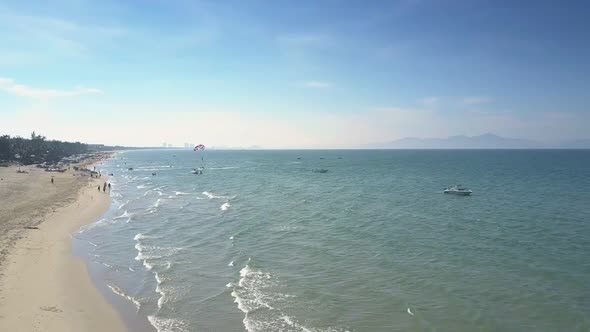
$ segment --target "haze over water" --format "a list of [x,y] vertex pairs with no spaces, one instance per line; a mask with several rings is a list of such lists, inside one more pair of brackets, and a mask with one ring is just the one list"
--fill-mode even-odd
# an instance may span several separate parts
[[[158,331],[586,331],[590,329],[590,258],[586,255],[590,244],[590,172],[590,151],[207,151],[202,155],[185,149],[122,152],[103,165],[102,173],[114,173],[111,210],[101,220],[82,229],[74,238],[88,244],[90,260],[104,265],[105,284],[138,307],[138,316],[147,316]],[[475,190],[469,198],[441,194],[444,187],[460,183]],[[192,175],[190,170],[203,165],[203,175]],[[311,172],[317,167],[330,170],[324,174]]]

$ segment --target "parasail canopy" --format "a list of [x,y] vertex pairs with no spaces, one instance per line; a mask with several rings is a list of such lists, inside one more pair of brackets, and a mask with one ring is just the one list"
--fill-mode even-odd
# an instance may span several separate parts
[[206,147],[202,144],[199,144],[195,146],[193,150],[196,151],[200,150],[204,150],[205,148]]

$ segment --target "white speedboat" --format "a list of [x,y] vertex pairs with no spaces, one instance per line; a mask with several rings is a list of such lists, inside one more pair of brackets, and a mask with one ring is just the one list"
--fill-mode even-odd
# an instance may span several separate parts
[[471,189],[463,187],[462,185],[457,185],[457,186],[449,188],[444,189],[443,192],[443,193],[450,194],[461,195],[468,196],[466,195],[470,195],[474,192]]

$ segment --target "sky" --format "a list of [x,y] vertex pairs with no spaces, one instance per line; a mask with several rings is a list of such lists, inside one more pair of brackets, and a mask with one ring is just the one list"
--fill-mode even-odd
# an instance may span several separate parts
[[452,135],[477,135],[485,133],[550,142],[590,138],[590,20],[586,19],[590,4],[586,1],[421,0],[371,1],[324,0],[303,1],[269,0],[212,1],[140,0],[115,1],[59,0],[50,1],[4,0],[0,3],[0,133],[28,136],[33,130],[49,138],[129,146],[159,146],[164,141],[178,146],[186,142],[229,147],[304,148],[344,148],[408,137],[444,137]]

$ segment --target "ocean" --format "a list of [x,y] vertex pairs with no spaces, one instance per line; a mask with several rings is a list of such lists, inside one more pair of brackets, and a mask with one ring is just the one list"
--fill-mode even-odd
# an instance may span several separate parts
[[[85,257],[96,284],[123,313],[131,330],[190,331],[590,331],[590,150],[518,150],[414,151],[410,150],[246,151],[137,150],[119,153],[99,167],[102,173],[112,173],[112,207],[101,219],[73,233],[75,252]],[[442,194],[444,188],[458,183],[473,189],[473,196],[464,197]],[[191,174],[192,168],[204,167],[203,174]],[[311,171],[318,168],[328,169],[326,174]]]

